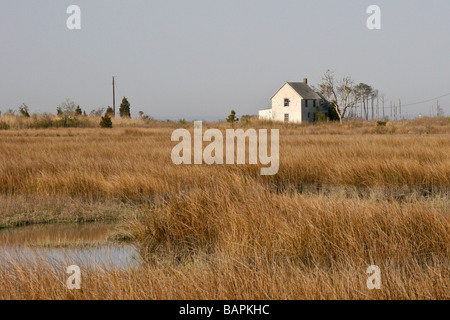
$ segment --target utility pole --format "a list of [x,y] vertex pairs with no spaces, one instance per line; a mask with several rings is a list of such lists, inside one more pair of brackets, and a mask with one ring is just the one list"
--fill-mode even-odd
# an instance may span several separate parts
[[401,105],[401,99],[399,99],[399,106],[400,120],[402,118]]
[[113,110],[114,118],[116,114],[115,105],[115,78],[113,75],[112,79],[113,93]]
[[393,104],[394,110],[394,118],[396,122],[397,120],[397,106],[395,100]]

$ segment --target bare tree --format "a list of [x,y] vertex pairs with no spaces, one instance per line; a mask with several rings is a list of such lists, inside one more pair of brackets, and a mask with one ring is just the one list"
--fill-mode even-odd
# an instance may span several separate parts
[[376,97],[378,95],[378,91],[373,89],[371,86],[364,83],[359,83],[355,88],[355,92],[357,100],[362,103],[362,106],[364,114],[364,119],[367,120],[369,119],[369,100],[371,100],[372,104],[372,119],[373,117],[373,101]]
[[77,104],[69,99],[67,98],[64,102],[60,103],[57,107],[57,114],[60,116],[70,117],[74,116],[76,112]]
[[444,117],[444,111],[441,107],[439,103],[439,101],[437,101],[436,106],[436,116],[439,117]]
[[380,98],[377,94],[377,121],[380,120]]
[[95,109],[90,112],[90,116],[97,117],[101,117],[105,111],[105,108],[102,107],[100,108]]
[[371,119],[373,120],[375,116],[374,109],[374,102],[376,98],[377,100],[379,93],[377,89],[373,89],[371,92],[370,96],[371,102],[371,111],[372,115]]
[[330,102],[334,105],[335,110],[339,118],[341,125],[348,109],[355,106],[358,100],[355,91],[354,81],[349,76],[345,77],[340,80],[336,80],[333,71],[328,70],[322,78],[322,81],[319,85],[319,90],[322,95]]

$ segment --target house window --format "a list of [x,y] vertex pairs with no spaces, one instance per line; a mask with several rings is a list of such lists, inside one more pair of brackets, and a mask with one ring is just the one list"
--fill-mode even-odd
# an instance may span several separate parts
[[316,108],[316,100],[313,100],[313,108]]
[[308,112],[308,119],[310,119],[310,112]]
[[289,99],[284,99],[284,105],[285,107],[289,107],[290,101]]
[[303,99],[305,108],[309,107],[308,106],[308,100],[304,100]]
[[289,114],[287,113],[288,114],[284,114],[284,120],[285,122],[289,122]]

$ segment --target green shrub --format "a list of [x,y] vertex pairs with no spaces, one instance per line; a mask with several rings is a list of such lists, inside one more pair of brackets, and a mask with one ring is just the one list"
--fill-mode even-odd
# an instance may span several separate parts
[[53,115],[46,113],[39,116],[38,115],[34,115],[32,116],[32,120],[33,120],[30,125],[30,128],[38,129],[45,128],[49,128],[54,126],[53,119]]
[[8,125],[8,123],[1,121],[0,122],[0,130],[7,130],[11,127]]
[[112,128],[112,124],[111,115],[110,117],[109,113],[106,113],[104,117],[103,116],[100,122],[100,126],[103,128]]
[[53,122],[55,127],[65,127],[63,128],[72,127],[78,127],[80,126],[80,122],[79,119],[68,117],[62,117],[64,118],[54,121]]
[[318,122],[324,122],[328,120],[328,118],[325,114],[321,113],[319,113],[317,119]]

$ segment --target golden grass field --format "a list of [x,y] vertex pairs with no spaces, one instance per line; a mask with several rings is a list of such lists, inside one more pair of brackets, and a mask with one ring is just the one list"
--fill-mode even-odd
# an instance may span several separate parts
[[[66,270],[55,270],[43,261],[33,273],[27,263],[13,263],[7,268],[0,269],[0,299],[450,299],[450,277],[449,261],[450,245],[450,123],[448,118],[390,122],[380,129],[375,122],[350,121],[342,125],[331,123],[290,125],[252,121],[234,127],[253,128],[278,128],[280,132],[280,169],[276,176],[261,176],[258,165],[174,165],[171,160],[171,133],[177,126],[193,130],[192,123],[184,124],[113,119],[114,129],[86,128],[28,129],[13,118],[8,118],[9,130],[0,130],[0,228],[39,223],[120,220],[122,228],[118,232],[137,242],[144,265],[126,270],[84,270],[82,291],[69,291],[65,286]],[[382,273],[382,290],[368,290],[366,268],[378,264]],[[204,123],[203,128],[229,129],[227,123]]]

